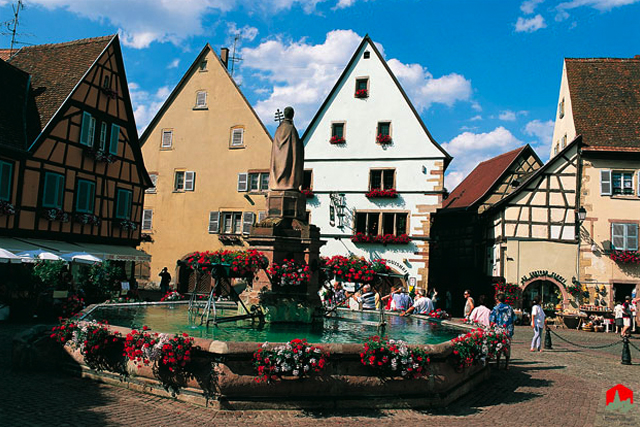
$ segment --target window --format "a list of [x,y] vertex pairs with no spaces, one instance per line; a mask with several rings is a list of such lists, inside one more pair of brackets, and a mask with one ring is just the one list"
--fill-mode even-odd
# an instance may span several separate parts
[[407,223],[408,213],[404,212],[356,212],[356,220],[355,229],[357,233],[362,233],[372,235],[390,234],[398,236],[407,233]]
[[13,167],[12,163],[0,160],[0,200],[9,202],[11,198],[12,192],[12,185]]
[[187,191],[194,191],[195,187],[195,171],[176,171],[175,174],[174,187],[174,191],[178,192]]
[[370,57],[370,53],[369,51],[365,51],[364,54],[364,59],[369,59]]
[[566,147],[567,143],[567,136],[566,134],[562,137],[561,142],[561,148],[564,149]]
[[369,93],[369,79],[365,77],[366,78],[357,78],[356,80],[355,91],[355,97],[360,98],[364,98],[368,97]]
[[265,172],[257,172],[253,173],[249,173],[248,176],[249,184],[248,182],[250,192],[268,191],[269,179],[269,173]]
[[221,232],[224,234],[238,234],[242,232],[242,212],[221,212]]
[[244,212],[243,214],[242,233],[245,234],[250,234],[251,230],[252,225],[253,226],[255,218],[255,214],[252,212]]
[[380,190],[384,190],[395,189],[395,169],[371,169],[370,172],[370,185],[369,189],[372,190],[376,189]]
[[198,91],[196,97],[196,103],[195,107],[196,109],[200,108],[204,108],[203,109],[207,107],[207,92],[205,91]]
[[611,175],[612,179],[612,183],[613,195],[633,195],[633,172],[612,172]]
[[166,129],[162,131],[162,135],[161,148],[172,148],[173,130],[166,130]]
[[61,209],[63,205],[64,191],[64,181],[65,179],[63,175],[57,173],[45,172],[44,179],[42,206],[46,208],[56,208]]
[[206,71],[207,69],[207,61],[208,60],[204,59],[200,62],[199,67],[199,71]]
[[92,214],[94,210],[95,192],[95,182],[82,179],[78,179],[76,189],[76,203],[75,208],[76,212],[83,213],[87,213]]
[[107,126],[106,122],[102,122],[101,125],[99,144],[98,150],[103,151],[105,151],[106,147],[107,133]]
[[156,175],[158,174],[151,174],[149,175],[152,183],[152,187],[146,189],[145,192],[146,193],[151,194],[156,193],[157,189],[156,190],[158,176]]
[[81,129],[80,134],[80,144],[92,147],[94,143],[94,137],[95,131],[96,119],[86,112],[83,112],[82,117]]
[[611,235],[612,249],[618,250],[633,251],[638,250],[638,224],[624,223],[612,223],[611,230]]
[[243,137],[244,129],[242,128],[233,128],[232,131],[230,146],[233,147],[242,147],[244,146]]
[[238,173],[237,190],[239,192],[244,192],[248,191],[248,174],[246,173]]
[[564,97],[559,104],[558,109],[559,118],[561,119],[564,117],[565,113],[565,102]]
[[312,189],[312,170],[304,170],[303,177],[303,181],[302,188],[305,189]]
[[559,150],[559,143],[555,145],[554,148],[554,155],[557,155]]
[[115,217],[118,219],[124,219],[129,220],[131,215],[132,191],[123,189],[117,189],[116,198],[116,208]]
[[103,88],[110,88],[111,82],[110,77],[109,75],[105,75],[103,81]]
[[109,149],[109,153],[113,155],[117,155],[118,151],[119,141],[120,130],[120,126],[113,124],[111,126],[111,131]]
[[144,209],[143,211],[141,229],[144,230],[152,230],[152,226],[153,210],[149,209]]
[[391,124],[391,122],[378,122],[377,133],[379,135],[381,135],[390,136]]
[[345,131],[344,133],[345,127],[345,123],[332,123],[331,136],[333,137],[344,138],[345,136]]
[[220,212],[214,211],[216,212],[210,212],[209,221],[208,231],[212,234],[220,232],[219,231],[219,224]]

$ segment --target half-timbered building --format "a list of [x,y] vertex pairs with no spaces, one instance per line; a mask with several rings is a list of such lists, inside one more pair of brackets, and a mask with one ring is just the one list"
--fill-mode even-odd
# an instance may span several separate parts
[[62,43],[23,47],[5,61],[0,60],[0,145],[0,247],[12,251],[19,251],[39,248],[58,253],[87,252],[102,258],[128,262],[148,260],[148,255],[135,249],[140,240],[140,226],[145,188],[150,186],[150,179],[143,165],[118,36],[114,35]]

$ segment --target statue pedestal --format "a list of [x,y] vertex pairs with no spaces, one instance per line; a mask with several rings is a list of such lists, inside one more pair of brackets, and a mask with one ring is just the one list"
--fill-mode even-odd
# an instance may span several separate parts
[[303,220],[306,216],[306,198],[300,191],[286,190],[271,190],[267,197],[267,216],[270,218],[286,218]]
[[[312,273],[312,278],[306,287],[296,286],[285,286],[278,284],[272,284],[264,271],[260,271],[254,279],[252,291],[248,289],[241,295],[246,306],[261,304],[266,313],[266,321],[277,322],[296,322],[311,323],[321,312],[321,303],[318,293],[320,287],[319,278],[319,249],[325,242],[320,240],[318,227],[295,218],[269,217],[253,227],[249,236],[246,240],[252,249],[260,251],[269,259],[269,263],[292,259],[298,262],[305,262],[310,266]],[[274,202],[284,200],[276,196]]]

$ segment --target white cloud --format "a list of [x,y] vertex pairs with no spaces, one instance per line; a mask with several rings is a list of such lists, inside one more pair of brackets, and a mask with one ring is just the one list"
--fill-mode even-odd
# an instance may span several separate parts
[[523,13],[528,14],[533,14],[535,10],[538,5],[544,2],[544,0],[526,0],[521,4],[520,8]]
[[238,29],[236,22],[228,22],[227,25],[227,34],[228,36],[226,40],[227,46],[231,48],[233,46],[236,35],[239,36],[238,42],[235,44],[238,49],[243,42],[250,42],[254,40],[257,36],[259,32],[257,28],[246,25]]
[[[289,41],[278,38],[266,41],[254,48],[243,48],[240,53],[243,58],[243,72],[249,69],[256,70],[255,76],[269,85],[269,96],[256,104],[255,109],[266,123],[272,122],[274,112],[295,100],[297,123],[302,127],[306,126],[320,104],[330,91],[362,39],[360,35],[350,30],[336,30],[328,33],[324,42],[320,44],[309,44],[304,39],[299,41]],[[472,94],[470,82],[460,75],[453,73],[435,79],[421,64],[404,64],[392,58],[388,63],[399,79],[417,109],[421,111],[429,107],[433,103],[441,103],[451,105],[459,100],[468,100]],[[257,91],[264,92],[266,85],[262,85]]]
[[515,25],[516,32],[534,32],[541,29],[547,27],[543,17],[539,14],[532,18],[527,18],[519,17]]
[[554,120],[543,121],[545,122],[536,119],[527,123],[524,129],[524,133],[530,136],[534,136],[538,139],[537,143],[531,144],[535,147],[538,154],[541,158],[546,158],[550,153],[554,127]]
[[444,185],[447,190],[451,191],[461,183],[468,173],[466,174],[460,171],[449,171],[445,176],[445,181]]
[[481,115],[476,115],[474,116],[470,119],[468,120],[473,121],[479,121],[483,119]]
[[557,7],[557,9],[562,10],[572,9],[585,6],[591,7],[601,11],[607,11],[612,9],[618,7],[634,4],[639,2],[640,0],[573,0],[566,2],[560,3]]
[[508,110],[501,112],[498,117],[500,120],[507,121],[515,121],[516,119],[516,113],[512,111]]
[[169,69],[177,68],[179,66],[180,60],[181,59],[177,58],[172,61],[171,62],[167,67]]
[[136,123],[139,133],[142,133],[158,111],[171,92],[171,89],[167,86],[160,87],[154,94],[141,89],[137,83],[132,82],[128,84],[133,106]]

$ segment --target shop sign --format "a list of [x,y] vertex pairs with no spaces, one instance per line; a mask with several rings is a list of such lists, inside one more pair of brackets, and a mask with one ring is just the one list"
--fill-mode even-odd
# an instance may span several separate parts
[[554,272],[550,272],[546,270],[540,270],[531,272],[526,276],[521,277],[521,285],[524,285],[528,281],[533,279],[552,278],[556,280],[562,284],[562,285],[566,286],[566,279],[558,274]]
[[405,274],[409,274],[409,270],[402,264],[396,261],[387,259],[385,260],[387,265],[392,265],[396,267]]

